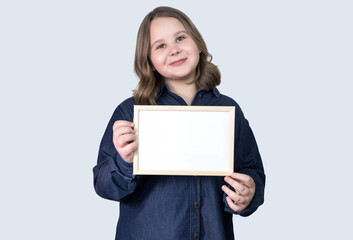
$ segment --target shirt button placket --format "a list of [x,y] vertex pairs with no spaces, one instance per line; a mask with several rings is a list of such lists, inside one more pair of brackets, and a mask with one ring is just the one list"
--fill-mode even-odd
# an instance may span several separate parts
[[198,98],[199,105],[203,105],[201,103],[202,98],[202,94],[203,93],[199,94],[199,100]]
[[190,230],[189,234],[190,234],[188,239],[200,239],[200,234],[201,216],[200,212],[201,202],[201,193],[200,195],[201,189],[200,191],[201,185],[201,179],[199,176],[195,176],[190,178],[190,184],[191,182],[190,189],[190,200],[189,204],[190,212]]
[[199,177],[195,177],[194,180],[194,191],[195,189],[193,200],[194,198],[193,205],[193,233],[192,238],[195,239],[200,239],[200,224],[201,220],[200,207],[201,195],[200,197],[201,189],[201,178]]

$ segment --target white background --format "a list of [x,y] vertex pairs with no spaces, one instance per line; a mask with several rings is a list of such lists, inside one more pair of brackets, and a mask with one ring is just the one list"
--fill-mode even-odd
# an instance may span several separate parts
[[1,170],[0,179],[1,199],[0,216],[1,224],[0,239],[113,239],[118,215],[118,203],[101,199],[94,193],[92,171],[96,161],[99,143],[112,112],[121,101],[130,96],[137,83],[137,79],[133,72],[133,59],[137,29],[144,16],[156,6],[167,5],[181,9],[193,20],[203,36],[222,74],[221,92],[234,98],[241,106],[255,133],[267,173],[266,203],[248,218],[234,217],[237,239],[352,239],[352,146],[352,128],[353,32],[353,3],[347,0],[237,1],[81,1],[77,0],[45,1],[5,1],[0,2],[0,38]]

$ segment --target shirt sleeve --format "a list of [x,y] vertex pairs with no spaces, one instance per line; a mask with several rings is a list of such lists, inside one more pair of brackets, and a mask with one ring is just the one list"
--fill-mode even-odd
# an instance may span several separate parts
[[[245,118],[239,106],[236,106],[236,119],[235,136],[234,159],[234,172],[242,173],[248,175],[254,179],[255,185],[255,194],[251,202],[247,208],[240,212],[236,212],[231,209],[228,205],[226,199],[226,195],[224,192],[223,199],[225,206],[225,211],[243,216],[248,216],[255,212],[259,206],[263,204],[264,200],[265,175],[261,157],[258,148],[254,135],[250,127],[248,122]],[[227,186],[232,189],[229,185]]]
[[113,132],[112,128],[115,121],[122,120],[133,121],[133,112],[132,110],[133,106],[125,106],[119,105],[112,115],[101,141],[98,154],[97,165],[93,168],[94,180],[94,187],[97,194],[102,197],[111,200],[120,201],[126,198],[134,192],[139,181],[138,177],[133,175],[133,164],[124,161],[116,150],[112,140],[113,136]]

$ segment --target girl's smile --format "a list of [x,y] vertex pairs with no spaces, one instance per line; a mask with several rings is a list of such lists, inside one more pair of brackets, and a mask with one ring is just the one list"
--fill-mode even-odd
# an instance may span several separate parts
[[182,23],[175,18],[167,17],[162,17],[152,20],[150,30],[150,43],[151,41],[150,59],[154,67],[164,78],[167,83],[171,81],[184,81],[187,83],[195,82],[195,76],[196,68],[198,64],[200,51],[194,41],[188,33]]
[[174,66],[178,66],[184,63],[187,59],[186,58],[182,58],[179,60],[175,61],[170,64],[170,65]]

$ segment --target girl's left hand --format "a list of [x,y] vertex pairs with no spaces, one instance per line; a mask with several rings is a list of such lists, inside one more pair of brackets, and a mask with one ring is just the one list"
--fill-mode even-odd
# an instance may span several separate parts
[[234,191],[233,191],[223,184],[222,189],[227,195],[226,199],[228,204],[230,208],[236,212],[239,212],[245,209],[250,203],[254,196],[255,192],[255,184],[253,179],[249,176],[245,174],[237,173],[232,173],[232,175],[230,176],[226,176],[224,179],[228,184],[234,188]]

